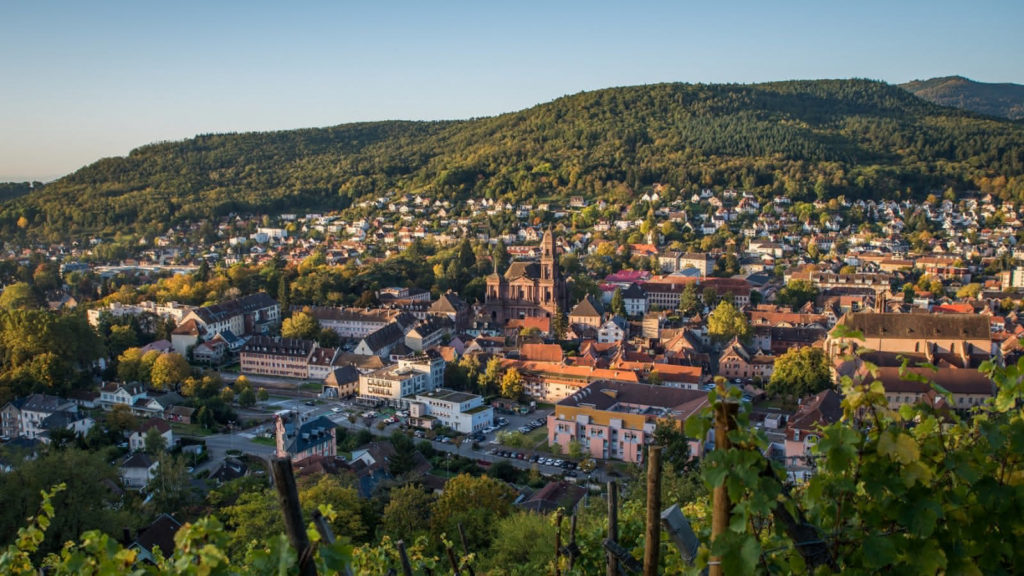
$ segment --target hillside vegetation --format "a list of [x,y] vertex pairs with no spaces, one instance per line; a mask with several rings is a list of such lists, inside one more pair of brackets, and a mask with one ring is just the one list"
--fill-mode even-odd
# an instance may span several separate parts
[[982,83],[958,76],[952,76],[913,81],[900,86],[926,100],[945,106],[958,108],[992,116],[1017,120],[1024,119],[1024,86],[1010,83]]
[[261,133],[202,135],[188,140],[144,146],[123,157],[103,159],[49,185],[44,190],[0,204],[0,230],[46,240],[119,233],[159,234],[175,223],[235,213],[343,209],[362,198],[395,190],[445,198],[562,199],[575,194],[627,203],[636,191],[657,182],[684,189],[714,186],[738,186],[765,196],[783,194],[799,199],[834,196],[900,198],[934,191],[979,189],[1007,196],[1024,196],[1024,126],[933,105],[896,86],[868,80],[826,80],[743,85],[666,84],[609,89],[571,95],[515,113],[467,121],[354,123],[327,128]]

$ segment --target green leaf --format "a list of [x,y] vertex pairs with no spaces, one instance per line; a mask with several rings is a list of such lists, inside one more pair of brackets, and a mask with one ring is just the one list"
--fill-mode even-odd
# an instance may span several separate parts
[[878,452],[893,459],[905,464],[917,461],[920,456],[919,448],[913,438],[903,432],[895,433],[889,430],[885,430],[880,436],[878,442]]
[[890,537],[874,535],[865,539],[863,544],[864,564],[870,569],[878,569],[891,564],[895,561],[897,556],[896,547],[894,543]]

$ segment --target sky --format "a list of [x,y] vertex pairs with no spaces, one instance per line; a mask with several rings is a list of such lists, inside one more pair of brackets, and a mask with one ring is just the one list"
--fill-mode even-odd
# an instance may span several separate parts
[[749,83],[775,80],[861,77],[895,83],[958,74],[980,81],[1024,83],[1024,1],[990,1],[734,1],[729,2],[645,1],[395,1],[267,2],[259,1],[103,1],[0,0],[0,181],[52,180],[104,157],[125,155],[138,146],[206,133],[260,131],[326,126],[358,121],[460,119],[508,113],[585,90],[662,82]]

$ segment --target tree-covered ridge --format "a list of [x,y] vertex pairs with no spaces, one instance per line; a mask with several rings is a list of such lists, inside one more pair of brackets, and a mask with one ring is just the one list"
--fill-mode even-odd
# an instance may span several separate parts
[[1024,119],[1024,86],[1011,83],[986,83],[974,81],[960,76],[953,76],[911,81],[900,86],[921,98],[945,106],[950,106],[988,115],[1016,120]]
[[235,213],[278,213],[283,211],[344,209],[363,198],[396,190],[446,198],[490,197],[513,201],[541,198],[561,201],[572,195],[626,202],[636,190],[659,181],[680,190],[712,186],[737,186],[765,196],[783,194],[799,199],[838,195],[891,198],[948,189],[982,189],[1013,197],[1024,196],[1024,126],[941,107],[924,101],[895,86],[869,80],[823,80],[744,85],[663,84],[610,89],[571,95],[518,112],[467,121],[358,123],[325,128],[263,133],[203,135],[189,140],[145,146],[124,157],[104,159],[50,185],[40,193],[2,204],[0,231],[15,234],[19,218],[26,217],[28,233],[53,240],[82,235],[127,232],[152,235],[163,233],[169,224]]

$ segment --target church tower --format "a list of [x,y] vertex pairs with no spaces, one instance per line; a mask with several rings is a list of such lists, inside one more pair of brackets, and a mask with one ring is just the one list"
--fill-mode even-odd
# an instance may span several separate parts
[[555,240],[550,227],[545,232],[541,242],[541,274],[538,282],[541,296],[539,304],[549,310],[554,310],[555,306],[561,301],[560,281]]

